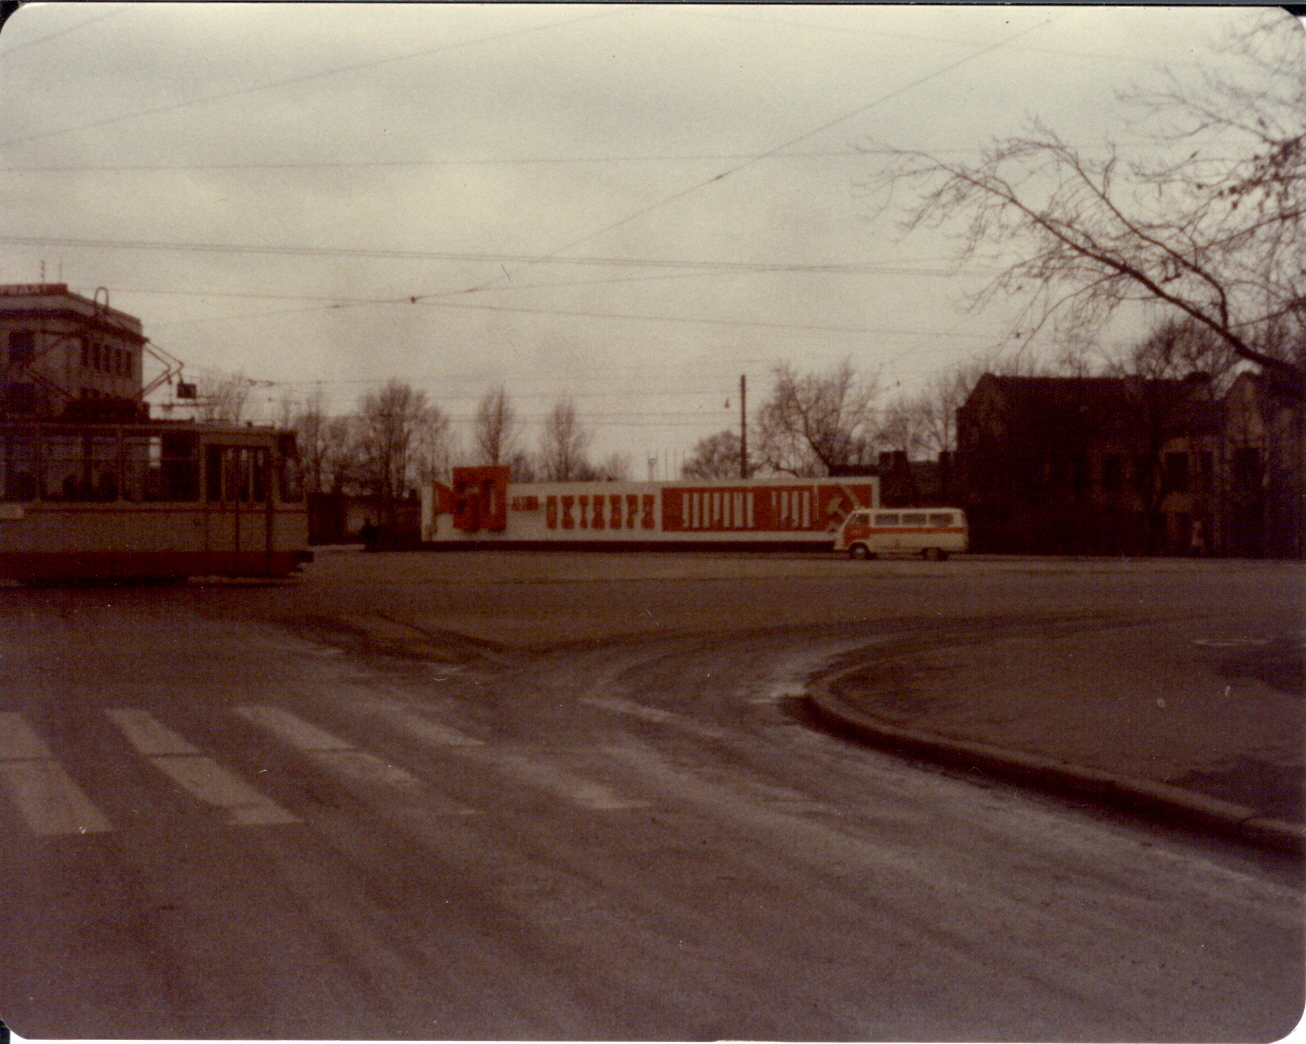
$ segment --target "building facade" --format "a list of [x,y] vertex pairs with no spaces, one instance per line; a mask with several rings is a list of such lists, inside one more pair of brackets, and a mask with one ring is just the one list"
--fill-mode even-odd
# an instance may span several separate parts
[[70,291],[66,284],[34,284],[0,285],[0,419],[12,421],[117,416],[123,419],[137,415],[141,408],[144,338],[141,320]]
[[1130,378],[1038,378],[983,376],[957,415],[958,449],[955,464],[958,499],[969,512],[974,550],[1002,553],[1302,555],[1303,487],[1302,406],[1275,392],[1266,380],[1249,373],[1239,376],[1223,399],[1213,395],[1210,379],[1198,373],[1180,381]]

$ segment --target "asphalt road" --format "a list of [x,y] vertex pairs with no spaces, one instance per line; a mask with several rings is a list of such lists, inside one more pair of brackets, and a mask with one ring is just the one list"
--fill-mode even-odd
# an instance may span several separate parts
[[829,736],[804,722],[796,698],[807,672],[831,658],[943,617],[978,621],[1130,612],[1179,618],[1230,607],[1300,619],[1300,573],[1277,563],[873,563],[877,572],[848,573],[851,563],[808,557],[325,555],[300,584],[198,584],[176,589],[0,591],[0,868],[0,1015],[23,1037],[933,1040],[1276,1040],[1302,1014],[1303,894],[1298,866],[1073,805],[915,765]]

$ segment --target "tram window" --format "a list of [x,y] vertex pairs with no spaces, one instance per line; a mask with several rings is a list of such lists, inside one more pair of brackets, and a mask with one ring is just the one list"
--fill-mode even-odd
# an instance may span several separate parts
[[11,434],[0,447],[4,454],[0,458],[0,500],[11,502],[36,500],[37,494],[37,465],[35,436],[26,434]]
[[89,500],[91,492],[90,485],[84,474],[82,439],[79,435],[54,435],[42,439],[41,456],[42,500]]
[[266,448],[210,445],[206,450],[206,498],[211,502],[242,503],[265,503],[268,497],[268,452]]
[[242,450],[242,457],[248,460],[250,497],[253,502],[260,503],[266,502],[268,497],[267,450],[262,448]]
[[151,481],[149,477],[152,473],[157,475],[159,452],[158,438],[139,433],[129,432],[123,437],[122,492],[123,499],[134,502],[158,498],[146,495]]
[[186,432],[168,432],[160,434],[133,432],[125,437],[123,486],[125,500],[191,502],[199,499],[198,435]]
[[298,459],[283,457],[280,462],[280,497],[283,502],[301,502],[304,496],[302,468]]
[[67,434],[49,435],[42,440],[42,499],[52,501],[115,501],[118,496],[118,439],[115,435],[75,432]]

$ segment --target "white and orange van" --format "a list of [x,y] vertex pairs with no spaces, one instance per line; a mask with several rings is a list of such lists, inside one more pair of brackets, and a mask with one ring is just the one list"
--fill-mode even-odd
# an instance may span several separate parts
[[850,513],[839,530],[834,549],[847,552],[853,559],[873,559],[882,554],[917,555],[930,560],[940,561],[955,553],[965,553],[968,549],[968,529],[965,514],[960,508],[931,508],[885,509],[858,509]]

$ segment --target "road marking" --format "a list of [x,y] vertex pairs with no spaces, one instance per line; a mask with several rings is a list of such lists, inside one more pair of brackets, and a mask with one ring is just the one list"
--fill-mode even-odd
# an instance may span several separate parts
[[648,801],[622,799],[607,787],[581,778],[561,769],[516,754],[499,752],[493,756],[493,762],[529,784],[548,790],[584,807],[605,811],[649,807]]
[[231,823],[239,825],[278,825],[298,823],[300,819],[257,791],[240,777],[206,756],[157,756],[149,759],[151,763],[189,793],[200,800],[225,810],[229,813]]
[[133,708],[116,708],[105,712],[134,748],[177,785],[202,802],[226,810],[230,823],[237,825],[281,825],[301,822],[298,818],[252,787],[240,776],[219,764],[145,711]]
[[483,741],[464,734],[452,728],[402,708],[390,706],[386,704],[377,704],[373,709],[375,714],[401,731],[423,740],[446,746],[461,747],[485,746]]
[[580,697],[580,701],[611,712],[633,716],[657,724],[669,725],[713,740],[726,740],[732,738],[725,731],[701,724],[676,713],[650,707],[617,697]]
[[322,730],[291,713],[274,706],[263,705],[236,707],[235,712],[255,724],[269,731],[291,745],[306,751],[353,750],[352,745]]
[[0,780],[30,828],[40,835],[100,833],[109,831],[113,828],[56,761],[49,760],[0,762]]
[[21,715],[13,712],[0,713],[0,761],[53,759],[52,753]]
[[[476,755],[478,761],[489,764],[516,777],[523,782],[561,796],[567,800],[587,808],[606,811],[649,806],[648,803],[623,799],[604,786],[590,782],[563,770],[527,759],[524,755],[496,752]],[[431,744],[461,748],[485,747],[485,743],[406,709],[377,701],[370,706],[372,713],[404,733]]]
[[312,760],[336,774],[355,782],[370,786],[378,785],[416,797],[421,796],[430,809],[439,814],[465,815],[475,814],[476,810],[431,792],[421,780],[405,770],[373,754],[358,750],[348,743],[278,707],[264,705],[235,707],[236,713],[308,755]]
[[17,712],[0,712],[0,781],[30,829],[40,835],[101,833],[112,830],[112,826],[53,757],[48,747]]
[[147,756],[174,755],[197,755],[202,752],[177,734],[160,723],[146,711],[132,708],[107,709],[106,714],[123,733],[128,742],[140,753]]

